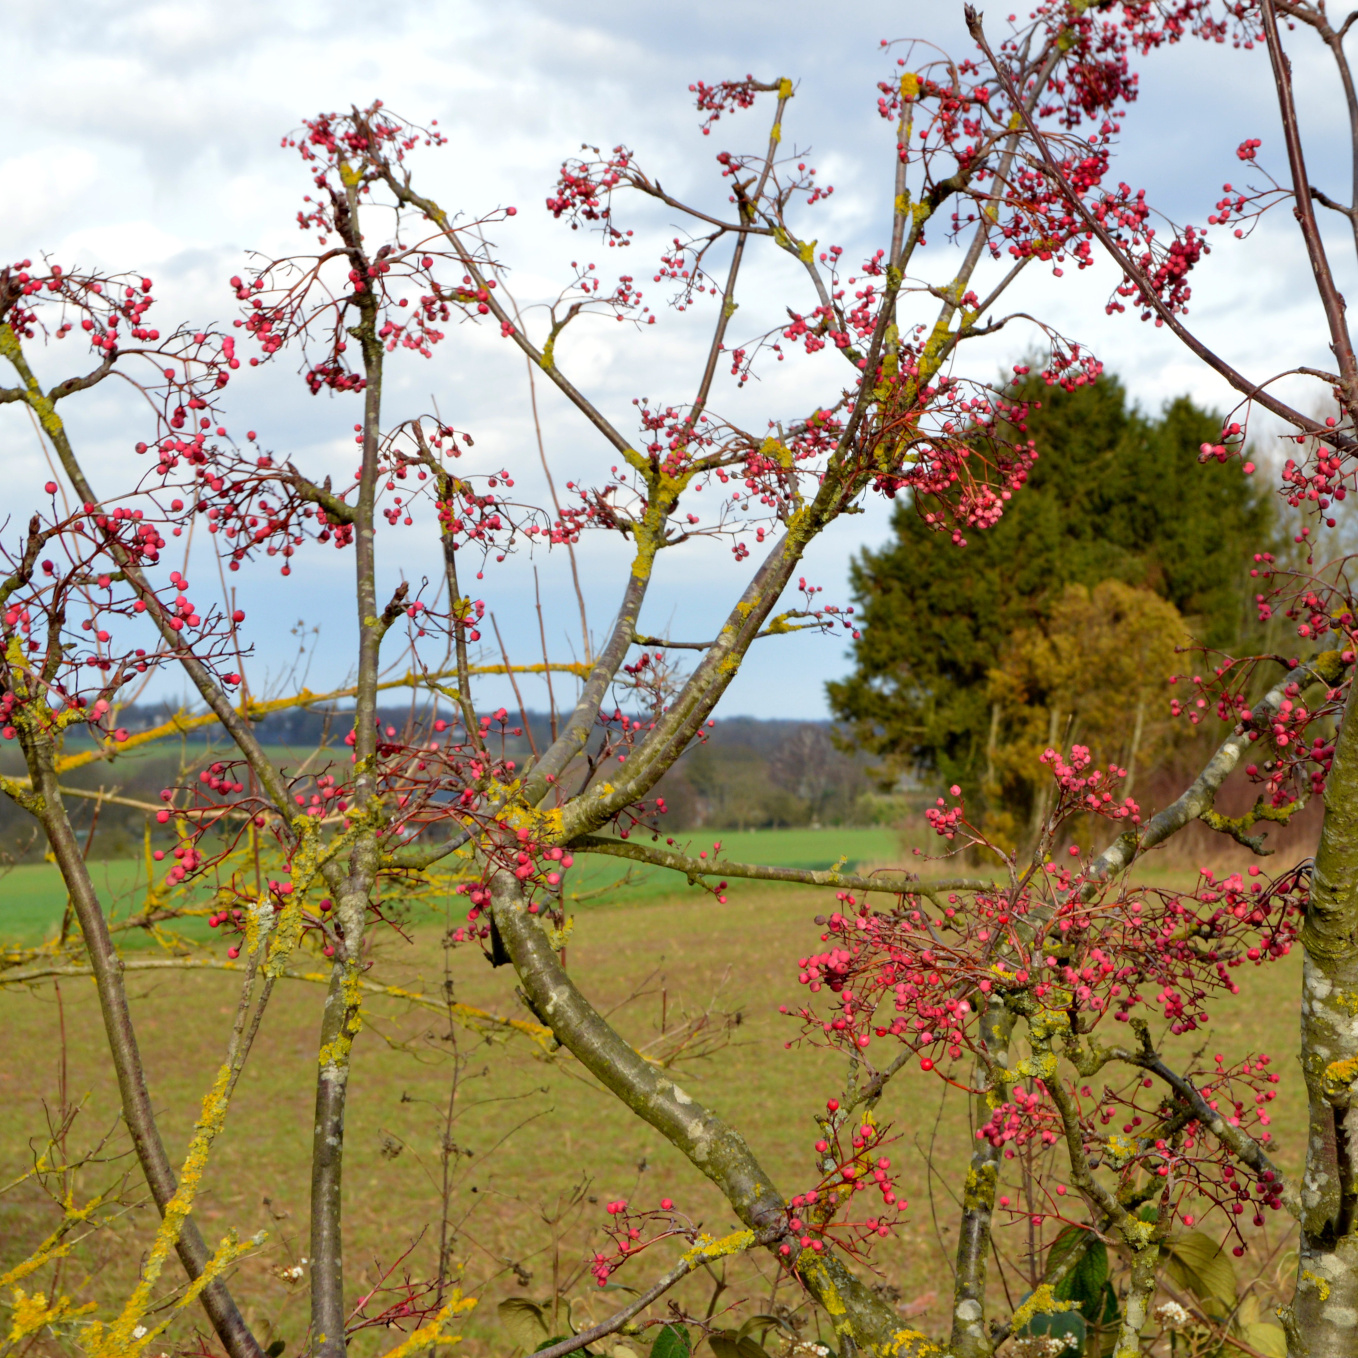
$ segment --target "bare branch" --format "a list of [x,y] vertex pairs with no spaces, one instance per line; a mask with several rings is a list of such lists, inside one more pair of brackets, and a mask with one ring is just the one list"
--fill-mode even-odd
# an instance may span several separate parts
[[1323,206],[1340,214],[1351,220],[1355,220],[1355,209],[1338,202],[1313,185],[1310,188],[1311,197]]
[[1160,298],[1154,286],[1102,223],[1088,208],[1078,193],[1072,192],[1047,145],[1046,139],[1019,98],[1010,78],[997,61],[988,43],[977,11],[968,4],[966,11],[968,28],[996,72],[998,78],[1014,101],[1031,136],[1048,176],[1089,231],[1096,237],[1129,279],[1136,283],[1147,304],[1167,327],[1198,357],[1249,399],[1254,400],[1295,427],[1331,443],[1338,441],[1334,432],[1275,397],[1260,385],[1252,382],[1193,334]]
[[1291,65],[1281,45],[1274,0],[1260,0],[1261,17],[1274,76],[1293,185],[1295,210],[1330,333],[1331,347],[1339,363],[1347,405],[1351,413],[1358,410],[1358,367],[1345,315],[1345,303],[1336,286],[1315,215],[1292,88]]
[[333,493],[329,476],[321,486],[314,483],[298,471],[292,464],[287,463],[288,482],[302,499],[315,503],[323,509],[328,521],[352,524],[356,522],[356,509]]
[[908,873],[885,871],[868,876],[831,870],[817,870],[700,859],[668,850],[595,835],[584,835],[570,841],[572,851],[603,854],[651,864],[684,873],[691,883],[710,877],[731,877],[870,891],[883,891],[901,895],[921,895],[931,899],[956,891],[994,891],[999,889],[995,882],[983,879],[950,879],[923,881]]
[[[535,1350],[534,1358],[560,1358],[621,1330],[638,1314],[689,1274],[707,1263],[713,1253],[700,1245],[689,1252],[651,1287],[611,1317],[554,1344]],[[746,1249],[775,1243],[784,1233],[780,1227],[776,1232],[752,1233]]]
[[[506,1017],[462,1003],[449,1004],[446,999],[431,997],[402,987],[365,980],[359,982],[364,993],[383,996],[430,1010],[446,1017],[450,1015],[463,1026],[480,1033],[499,1031],[516,1033],[531,1039],[546,1050],[553,1040],[550,1029],[538,1023]],[[217,971],[239,974],[246,968],[239,962],[214,958],[139,958],[134,956],[122,960],[122,969],[127,972]],[[95,973],[91,965],[52,962],[0,972],[0,986],[24,985],[65,976],[88,976]],[[324,985],[330,982],[329,972],[310,972],[285,966],[277,971],[280,978]]]
[[[530,914],[521,883],[507,873],[498,875],[492,887],[493,915],[520,979],[535,1009],[549,1022],[559,1041],[609,1090],[678,1149],[721,1190],[753,1240],[781,1241],[789,1232],[786,1204],[742,1137],[711,1110],[704,1107],[632,1048],[589,1003],[563,968],[536,916]],[[845,1267],[833,1250],[818,1253],[808,1249],[795,1256],[798,1274],[813,1297],[833,1300],[836,1316],[864,1348],[897,1340],[897,1354],[917,1353],[923,1336],[902,1336],[896,1314]]]

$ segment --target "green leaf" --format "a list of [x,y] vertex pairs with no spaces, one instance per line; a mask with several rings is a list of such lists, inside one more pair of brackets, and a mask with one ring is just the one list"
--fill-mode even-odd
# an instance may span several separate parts
[[1044,1336],[1066,1341],[1073,1355],[1083,1354],[1088,1332],[1087,1322],[1079,1310],[1050,1313],[1040,1313],[1035,1315],[1017,1332],[1021,1335]]
[[709,1343],[716,1358],[769,1358],[764,1349],[754,1340],[732,1331],[720,1331],[709,1336]]
[[[540,1352],[566,1340],[573,1336],[565,1335],[555,1335],[547,1338],[537,1345],[533,1352]],[[582,1358],[598,1358],[588,1347],[575,1351]]]
[[1268,1314],[1267,1309],[1261,1305],[1257,1294],[1249,1293],[1242,1300],[1236,1313],[1234,1329],[1240,1339],[1269,1358],[1287,1358],[1286,1335],[1282,1327],[1262,1317]]
[[1168,1274],[1177,1284],[1193,1293],[1203,1305],[1204,1310],[1214,1319],[1223,1320],[1235,1309],[1238,1292],[1234,1268],[1215,1240],[1201,1232],[1193,1231],[1169,1242],[1165,1267]]
[[670,1323],[663,1326],[656,1335],[650,1351],[650,1358],[689,1358],[691,1351],[691,1343],[687,1330],[684,1326]]
[[1048,1272],[1065,1261],[1073,1251],[1083,1246],[1083,1253],[1073,1268],[1053,1290],[1058,1299],[1076,1303],[1088,1323],[1098,1322],[1105,1301],[1104,1294],[1109,1278],[1109,1265],[1106,1247],[1100,1239],[1082,1228],[1072,1226],[1064,1229],[1050,1247],[1047,1259]]
[[1271,1358],[1287,1358],[1287,1342],[1285,1332],[1281,1326],[1267,1322],[1256,1322],[1237,1326],[1242,1341]]
[[542,1305],[526,1297],[515,1296],[507,1298],[500,1302],[497,1308],[501,1323],[515,1342],[526,1350],[534,1351],[543,1346],[542,1342],[549,1332],[545,1309]]
[[286,1347],[286,1341],[281,1339],[276,1339],[264,1350],[268,1358],[280,1358]]

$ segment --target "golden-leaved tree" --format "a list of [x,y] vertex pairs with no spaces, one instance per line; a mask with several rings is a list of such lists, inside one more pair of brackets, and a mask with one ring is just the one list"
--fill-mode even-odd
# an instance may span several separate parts
[[[1012,844],[1017,834],[1036,836],[1049,810],[1048,781],[1041,777],[1040,756],[1046,748],[1077,743],[1088,747],[1099,762],[1113,761],[1126,768],[1125,791],[1133,792],[1138,769],[1155,768],[1182,730],[1171,721],[1165,699],[1165,681],[1180,665],[1177,653],[1190,639],[1178,609],[1149,590],[1108,579],[1092,589],[1070,584],[1053,608],[1048,626],[1020,628],[991,674],[989,689],[992,717],[986,780],[989,799],[1004,809],[986,819],[987,832]],[[1020,827],[1010,806],[1028,805],[1029,825]]]

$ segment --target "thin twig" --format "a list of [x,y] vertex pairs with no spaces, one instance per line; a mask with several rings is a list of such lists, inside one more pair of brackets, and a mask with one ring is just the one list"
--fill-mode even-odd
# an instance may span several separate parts
[[492,624],[519,709],[524,732],[527,738],[535,763],[539,760],[539,755],[520,690],[511,668],[507,653],[495,616],[492,612],[490,616]]

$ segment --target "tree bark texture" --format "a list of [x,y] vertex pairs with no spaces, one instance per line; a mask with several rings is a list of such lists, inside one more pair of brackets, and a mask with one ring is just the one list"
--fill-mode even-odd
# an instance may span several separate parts
[[1296,1337],[1310,1358],[1350,1358],[1358,1352],[1358,1090],[1358,713],[1351,689],[1324,797],[1325,814],[1312,877],[1311,898],[1302,935],[1305,952],[1301,1015],[1303,1072],[1308,1092],[1309,1132],[1302,1195],[1301,1236],[1296,1292],[1292,1306]]

